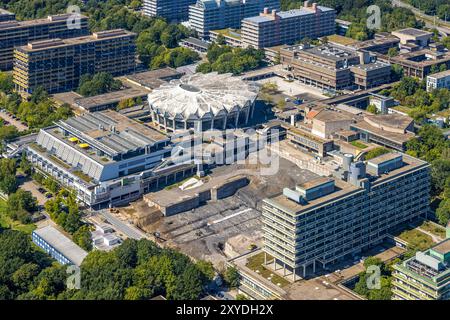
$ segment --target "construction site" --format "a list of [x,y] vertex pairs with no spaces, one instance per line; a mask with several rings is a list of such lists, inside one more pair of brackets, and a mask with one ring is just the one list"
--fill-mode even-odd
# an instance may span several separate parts
[[[124,220],[133,221],[134,225],[151,235],[161,245],[178,249],[195,259],[202,259],[210,261],[218,268],[224,268],[227,259],[231,256],[238,255],[257,247],[262,247],[261,214],[260,207],[263,199],[280,193],[285,186],[293,187],[298,184],[318,176],[314,173],[304,169],[285,159],[279,158],[279,171],[275,176],[269,175],[261,175],[261,166],[249,164],[234,164],[215,168],[203,179],[206,183],[188,190],[181,190],[179,186],[173,186],[155,193],[148,194],[144,199],[131,203],[128,207],[119,209]],[[152,198],[152,202],[160,192],[164,198],[172,198],[171,194],[183,197],[183,193],[190,195],[195,194],[198,188],[199,193],[216,180],[222,180],[230,177],[246,177],[247,183],[236,189],[234,193],[220,199],[203,201],[196,206],[184,212],[168,216],[164,216],[163,212],[154,206],[149,206],[148,198]]]

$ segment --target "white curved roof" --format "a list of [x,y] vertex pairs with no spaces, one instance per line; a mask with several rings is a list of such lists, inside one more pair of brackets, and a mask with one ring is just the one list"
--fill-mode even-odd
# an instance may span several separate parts
[[162,114],[168,114],[173,117],[177,115],[181,115],[186,119],[191,116],[195,116],[200,118],[209,113],[214,116],[223,111],[230,112],[236,107],[242,108],[256,99],[259,91],[259,86],[254,83],[245,81],[231,74],[220,74],[215,72],[206,74],[199,73],[174,80],[156,89],[148,95],[148,100],[151,108],[156,111]]

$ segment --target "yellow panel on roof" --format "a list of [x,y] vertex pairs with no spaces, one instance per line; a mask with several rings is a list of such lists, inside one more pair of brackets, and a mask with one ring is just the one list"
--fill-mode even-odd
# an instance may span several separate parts
[[74,137],[70,137],[68,140],[72,142],[77,142],[78,140],[78,138]]
[[89,144],[85,143],[81,143],[80,145],[79,143],[80,148],[85,148],[83,149],[88,148],[89,148]]

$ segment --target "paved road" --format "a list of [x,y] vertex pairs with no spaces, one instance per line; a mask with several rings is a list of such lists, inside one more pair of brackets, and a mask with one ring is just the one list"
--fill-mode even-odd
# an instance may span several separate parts
[[106,210],[101,210],[97,212],[101,215],[110,223],[117,229],[126,235],[127,237],[138,240],[140,239],[147,238],[147,235],[143,232],[135,227],[123,221],[118,218],[113,214],[110,213]]
[[420,18],[425,21],[427,27],[434,28],[435,28],[442,34],[450,35],[450,22],[439,19],[436,15],[436,17],[428,15],[416,8],[408,4],[403,2],[400,0],[391,0],[393,6],[407,8],[411,10],[416,16],[418,18]]
[[23,124],[19,121],[15,119],[14,119],[5,112],[0,111],[0,117],[7,121],[18,129],[18,131],[23,131],[28,130],[28,126],[27,126]]

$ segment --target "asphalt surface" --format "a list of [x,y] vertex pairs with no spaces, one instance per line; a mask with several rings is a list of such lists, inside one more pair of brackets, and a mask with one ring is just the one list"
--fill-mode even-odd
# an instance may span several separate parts
[[28,130],[28,126],[27,126],[23,124],[18,120],[13,118],[10,116],[5,112],[0,111],[0,117],[7,121],[12,125],[16,127],[18,131],[23,131]]
[[135,239],[137,240],[145,238],[147,238],[145,233],[141,231],[135,227],[123,221],[118,218],[113,214],[110,213],[106,210],[101,210],[97,212],[101,215],[111,224],[118,230],[119,230],[123,233],[129,238]]

